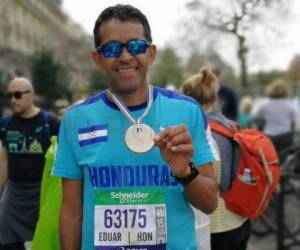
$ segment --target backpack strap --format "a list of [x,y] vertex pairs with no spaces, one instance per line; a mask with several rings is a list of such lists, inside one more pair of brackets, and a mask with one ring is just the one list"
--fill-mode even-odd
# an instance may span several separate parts
[[11,116],[6,116],[2,119],[1,124],[1,128],[0,128],[2,131],[6,131],[6,129],[8,125],[11,120]]
[[236,128],[232,126],[234,128],[231,130],[229,129],[223,125],[215,121],[211,120],[208,121],[210,127],[212,131],[225,137],[233,139],[233,135],[234,131],[238,128]]
[[[227,171],[222,168],[221,178],[220,189],[221,193],[227,191],[231,188],[233,180],[235,179],[237,173],[237,169],[239,164],[240,154],[239,146],[235,143],[234,142],[234,133],[241,129],[239,127],[235,122],[230,120],[230,129],[222,124],[214,120],[208,120],[209,125],[212,131],[213,132],[224,137],[229,139],[232,143],[232,160],[230,164],[230,169],[229,171],[230,175],[228,175],[228,171],[225,175],[223,171]],[[226,178],[230,178],[230,186],[228,187],[224,184],[223,178],[228,179]]]
[[44,126],[46,130],[47,135],[50,139],[51,136],[51,133],[49,121],[49,117],[47,113],[43,111],[42,110],[42,114],[44,122]]

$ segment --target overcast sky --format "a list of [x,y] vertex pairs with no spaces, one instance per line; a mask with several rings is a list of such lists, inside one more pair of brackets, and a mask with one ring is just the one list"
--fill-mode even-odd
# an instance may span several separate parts
[[[140,9],[148,18],[152,31],[153,41],[159,48],[164,46],[167,43],[171,43],[173,38],[176,37],[177,25],[180,19],[184,14],[184,5],[187,0],[159,0],[155,1],[143,0],[129,0],[125,1],[111,0],[84,0],[79,1],[69,0],[63,0],[63,10],[70,16],[72,20],[81,25],[88,33],[92,34],[92,30],[96,19],[102,10],[107,7],[119,3],[128,3]],[[276,68],[279,69],[286,69],[289,63],[295,54],[300,54],[300,13],[289,22],[284,29],[286,32],[284,36],[280,38],[279,44],[269,49],[264,47],[262,48],[257,48],[251,55],[248,62],[250,71],[256,71],[260,69],[267,70]],[[234,62],[236,68],[237,66],[234,47],[226,47],[226,49],[222,48],[222,56],[226,61],[231,63]],[[300,0],[294,0],[295,2],[294,10],[300,10]],[[278,42],[275,40],[274,44]]]

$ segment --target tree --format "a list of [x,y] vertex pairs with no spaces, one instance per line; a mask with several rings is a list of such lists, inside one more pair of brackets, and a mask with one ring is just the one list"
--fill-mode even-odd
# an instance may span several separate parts
[[105,74],[101,71],[97,69],[91,71],[90,76],[89,94],[94,94],[98,92],[107,88],[107,82]]
[[289,79],[294,82],[299,82],[300,80],[300,55],[296,55],[292,60],[289,66],[288,73]]
[[251,83],[254,85],[261,85],[265,86],[271,83],[274,79],[279,79],[277,78],[284,79],[286,78],[286,73],[285,71],[275,70],[274,70],[266,72],[267,71],[260,71],[253,74],[251,74],[249,78]]
[[181,59],[177,56],[174,50],[170,47],[165,47],[167,48],[162,49],[158,57],[157,63],[154,66],[153,72],[152,73],[151,82],[152,82],[156,85],[163,87],[165,87],[169,84],[174,84],[177,88],[181,85],[183,78],[183,70],[180,63],[181,63]]
[[196,51],[197,52],[192,53],[188,59],[185,67],[186,69],[185,71],[188,77],[195,74],[199,72],[200,68],[204,67],[209,67],[213,70],[218,70],[220,74],[221,72],[220,81],[226,82],[226,86],[228,83],[228,85],[236,87],[237,85],[238,80],[235,74],[233,69],[228,63],[224,61],[216,51],[212,50],[208,50],[206,53],[202,54]]
[[[266,27],[268,25],[266,20],[270,16],[271,10],[276,10],[276,21],[274,18],[273,22],[279,22],[280,12],[286,11],[283,5],[278,5],[282,0],[230,0],[218,1],[192,0],[185,5],[192,15],[191,19],[186,22],[186,25],[196,27],[201,34],[201,38],[203,39],[209,36],[215,36],[216,40],[220,41],[220,34],[228,34],[234,37],[237,42],[237,54],[240,64],[240,79],[242,87],[247,86],[248,81],[247,76],[247,56],[249,49],[249,36],[255,36],[254,32],[258,26]],[[288,5],[285,0],[284,4]]]
[[46,99],[47,105],[51,105],[55,99],[61,98],[67,96],[69,96],[70,92],[68,88],[69,80],[66,69],[64,66],[55,60],[54,52],[50,50],[46,50],[39,52],[33,57],[32,72],[32,81],[34,86],[37,93]]

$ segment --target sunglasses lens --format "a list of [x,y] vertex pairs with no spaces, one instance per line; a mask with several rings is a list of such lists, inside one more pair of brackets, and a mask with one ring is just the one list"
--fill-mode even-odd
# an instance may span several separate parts
[[136,40],[132,40],[126,44],[124,44],[117,42],[109,42],[101,46],[100,49],[104,57],[120,57],[122,50],[123,47],[126,46],[128,52],[133,56],[140,54],[144,54],[145,53],[148,46],[147,42],[145,40],[137,39]]
[[7,94],[7,98],[10,99],[12,99],[14,97],[16,99],[21,99],[23,95],[24,94],[29,92],[22,92],[16,91],[18,92],[11,92]]
[[105,57],[119,57],[121,53],[122,50],[121,45],[121,44],[117,42],[110,42],[102,46],[102,52],[104,56]]
[[129,53],[134,56],[135,55],[142,54],[146,52],[146,49],[148,45],[147,45],[146,41],[142,40],[133,40],[128,43],[127,48]]
[[15,98],[18,99],[22,98],[22,93],[20,92],[15,92],[14,95]]

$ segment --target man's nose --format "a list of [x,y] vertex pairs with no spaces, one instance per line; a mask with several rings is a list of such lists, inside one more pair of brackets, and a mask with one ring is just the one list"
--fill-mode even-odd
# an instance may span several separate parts
[[16,96],[12,96],[10,99],[10,103],[13,103],[17,101],[18,99],[14,97]]
[[123,46],[122,51],[119,58],[118,59],[122,61],[130,61],[133,57],[128,51],[126,47],[124,47]]

